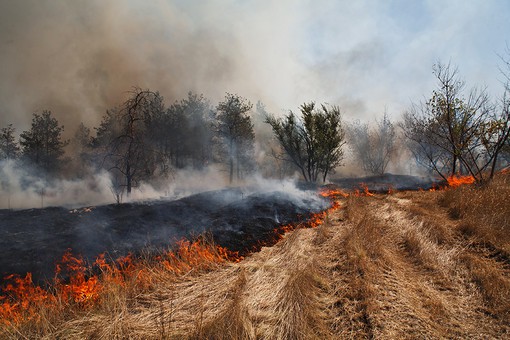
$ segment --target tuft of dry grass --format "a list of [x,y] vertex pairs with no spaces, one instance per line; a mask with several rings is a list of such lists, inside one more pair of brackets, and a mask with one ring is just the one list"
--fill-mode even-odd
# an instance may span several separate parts
[[[225,308],[212,319],[203,326],[200,322],[189,339],[255,339],[255,331],[247,309],[243,301],[243,294],[247,281],[245,272],[241,271],[227,294]],[[201,309],[201,314],[205,311]]]
[[388,240],[385,230],[377,220],[367,213],[369,198],[352,196],[347,200],[344,216],[349,224],[339,244],[334,247],[337,259],[333,268],[333,277],[339,276],[332,284],[335,297],[333,308],[338,315],[333,317],[331,327],[334,333],[341,337],[368,338],[374,337],[374,329],[378,326],[372,316],[380,310],[375,299],[377,282],[376,273],[380,267],[385,265],[386,255],[385,244]]
[[309,265],[303,268],[298,268],[290,271],[281,288],[278,292],[276,303],[270,323],[272,326],[267,334],[267,338],[274,339],[310,339],[319,338],[325,331],[319,309],[317,295],[317,288],[320,284],[316,271]]
[[332,232],[331,227],[332,229],[332,224],[331,217],[327,214],[324,219],[323,223],[316,228],[316,234],[314,240],[314,244],[318,246],[322,244],[331,238]]
[[510,253],[510,175],[501,174],[488,183],[480,186],[462,186],[458,188],[445,191],[440,201],[441,204],[448,209],[451,218],[460,220],[460,224],[459,231],[468,237],[475,237],[477,242],[485,242],[505,253],[508,258]]
[[478,290],[482,295],[489,311],[493,314],[505,318],[510,317],[510,278],[506,275],[496,266],[492,263],[471,253],[465,253],[459,255],[459,262],[466,267],[468,279],[475,284]]

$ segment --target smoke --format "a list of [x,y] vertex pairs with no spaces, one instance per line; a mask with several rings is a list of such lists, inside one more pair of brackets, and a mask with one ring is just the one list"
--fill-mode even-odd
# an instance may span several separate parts
[[[184,97],[188,91],[202,92],[215,100],[220,99],[226,91],[242,93],[246,97],[258,98],[262,95],[253,77],[262,75],[267,78],[271,71],[265,68],[270,59],[278,55],[277,47],[288,34],[285,30],[276,34],[271,50],[258,51],[257,56],[263,56],[257,65],[253,63],[255,50],[246,50],[246,39],[250,40],[249,45],[262,46],[258,32],[264,25],[241,5],[232,2],[221,9],[211,2],[189,4],[184,2],[156,1],[147,2],[94,0],[82,2],[24,0],[13,2],[3,2],[0,6],[1,19],[0,40],[3,45],[0,60],[3,66],[0,72],[0,96],[1,126],[10,123],[25,130],[34,111],[50,109],[64,126],[73,129],[77,122],[83,121],[88,126],[97,124],[105,110],[121,103],[125,94],[133,86],[160,91],[168,103]],[[284,14],[285,6],[278,5],[272,10],[251,4],[266,19],[274,22]],[[286,80],[278,86],[290,89]],[[277,64],[283,61],[281,57],[270,61]],[[236,33],[237,28],[242,28],[243,34]],[[225,7],[231,11],[228,15],[224,14]],[[231,23],[227,17],[238,18]]]
[[114,197],[111,191],[112,186],[110,176],[107,172],[100,172],[86,177],[82,179],[68,180],[60,179],[45,179],[28,166],[23,166],[11,160],[7,160],[0,162],[0,197],[2,197],[0,204],[0,209],[15,209],[38,208],[52,206],[78,207],[82,206],[112,203]]
[[[159,91],[167,104],[186,97],[188,91],[202,93],[214,103],[220,101],[226,92],[237,93],[253,102],[261,99],[269,111],[278,115],[290,109],[296,110],[302,102],[313,100],[341,106],[344,118],[370,118],[383,113],[385,106],[393,119],[414,100],[429,94],[434,85],[430,67],[437,59],[452,60],[469,83],[493,86],[490,90],[498,90],[497,54],[504,46],[509,7],[493,0],[483,5],[433,0],[411,5],[407,2],[345,1],[279,1],[211,1],[155,0],[151,1],[123,0],[101,1],[19,0],[0,2],[0,128],[12,123],[18,133],[29,128],[33,112],[49,109],[64,127],[68,139],[81,121],[88,127],[97,126],[106,110],[122,103],[133,86]],[[187,183],[186,189],[159,184],[154,188],[144,185],[132,194],[138,198],[174,195],[174,191],[195,191],[193,178],[212,189],[225,183],[222,173],[213,169],[211,174],[174,173],[175,183]],[[107,174],[99,174],[83,180],[91,190],[78,196],[99,195],[101,202],[109,202],[111,195]],[[46,186],[42,182],[29,191],[22,190],[29,196],[17,198],[19,206],[39,206],[38,188]],[[79,186],[80,181],[63,181],[55,184],[59,197],[68,192],[67,187]],[[261,147],[256,150],[257,161],[268,157],[269,149]],[[266,174],[276,175],[274,171],[265,169]],[[356,169],[344,169],[355,174]],[[283,167],[277,173],[287,172]]]
[[[60,206],[68,208],[76,208],[94,205],[112,204],[117,202],[113,183],[109,172],[103,170],[98,172],[88,171],[84,178],[68,180],[44,177],[34,169],[24,164],[11,160],[0,161],[0,209],[15,209],[42,208]],[[172,200],[207,191],[219,190],[230,186],[236,187],[242,191],[243,196],[254,194],[279,192],[283,193],[299,207],[304,207],[304,201],[316,208],[325,204],[319,198],[297,187],[298,177],[284,180],[268,179],[257,173],[252,175],[241,181],[237,181],[232,186],[228,182],[228,173],[219,165],[211,165],[202,169],[187,168],[174,171],[169,177],[157,179],[151,183],[143,182],[138,186],[134,188],[130,196],[121,195],[120,199],[121,203],[160,200]]]
[[126,91],[135,86],[160,91],[168,103],[182,97],[190,90],[203,94],[217,102],[227,92],[238,93],[253,101],[260,99],[274,112],[296,108],[305,101],[312,100],[340,105],[346,114],[357,117],[379,114],[385,105],[398,114],[411,98],[419,97],[431,88],[430,68],[434,60],[454,58],[468,79],[497,85],[497,68],[483,69],[476,66],[497,64],[496,52],[505,47],[503,35],[509,8],[495,2],[485,5],[426,2],[411,6],[406,3],[324,1],[320,5],[312,1],[186,1],[178,0],[130,1],[116,0],[104,1],[21,0],[0,2],[0,127],[12,122],[19,130],[27,129],[33,111],[50,109],[69,132],[80,120],[89,126],[96,126],[105,110],[122,102]]
[[[132,85],[160,91],[169,102],[182,97],[190,90],[202,92],[215,99],[219,99],[225,91],[239,92],[246,96],[258,96],[254,82],[255,75],[268,76],[267,62],[277,55],[275,48],[289,32],[283,30],[269,53],[260,51],[256,54],[262,57],[257,64],[252,63],[256,50],[246,50],[245,39],[256,46],[263,46],[257,32],[262,26],[258,17],[245,12],[245,6],[231,2],[219,8],[211,2],[194,3],[162,1],[141,2],[131,1],[105,1],[96,0],[81,2],[23,0],[0,3],[0,41],[2,42],[0,84],[1,126],[11,123],[22,129],[27,127],[32,112],[49,108],[67,128],[82,120],[87,125],[96,125],[105,110],[122,102],[123,95]],[[278,5],[271,12],[257,5],[251,5],[265,19],[273,22],[282,16],[285,6]],[[228,9],[230,13],[224,15],[224,9]],[[279,64],[280,58],[271,60]],[[243,33],[237,34],[239,27]]]

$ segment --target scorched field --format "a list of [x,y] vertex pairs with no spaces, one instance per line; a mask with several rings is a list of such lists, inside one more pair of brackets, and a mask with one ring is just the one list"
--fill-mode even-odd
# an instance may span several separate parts
[[94,274],[82,268],[79,259],[68,259],[68,270],[74,271],[69,279],[45,290],[29,284],[26,277],[18,277],[18,282],[4,288],[0,337],[5,338],[88,339],[205,339],[313,339],[369,338],[386,339],[409,338],[508,338],[510,331],[510,176],[502,174],[487,186],[464,185],[439,190],[390,192],[374,194],[369,191],[342,191],[333,185],[323,188],[321,194],[333,200],[331,208],[298,223],[283,226],[273,243],[261,246],[246,257],[214,244],[202,237],[193,242],[182,242],[179,247],[155,257],[124,258],[113,263],[97,259]]

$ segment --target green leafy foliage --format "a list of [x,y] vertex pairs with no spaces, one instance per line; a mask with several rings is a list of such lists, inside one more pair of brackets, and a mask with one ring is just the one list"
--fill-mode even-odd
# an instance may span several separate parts
[[300,171],[306,181],[315,182],[318,180],[320,174],[322,174],[322,180],[325,181],[328,174],[335,170],[333,169],[341,164],[344,155],[342,147],[345,143],[345,134],[342,126],[340,110],[337,106],[328,107],[323,104],[318,110],[314,102],[309,103],[304,103],[301,107],[301,116],[299,119],[292,111],[281,120],[272,116],[268,116],[266,122],[271,125],[274,133],[281,146],[285,151],[289,161],[293,163]]

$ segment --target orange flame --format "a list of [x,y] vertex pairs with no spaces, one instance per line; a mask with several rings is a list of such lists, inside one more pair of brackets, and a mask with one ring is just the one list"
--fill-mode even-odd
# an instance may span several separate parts
[[[16,325],[25,322],[40,322],[39,309],[50,309],[56,312],[71,306],[78,309],[87,309],[97,304],[101,299],[108,287],[127,287],[130,283],[141,289],[147,289],[152,283],[151,273],[143,266],[140,260],[135,260],[131,254],[120,258],[115,261],[107,261],[104,254],[100,254],[92,265],[88,265],[81,256],[74,256],[69,249],[56,265],[55,276],[52,289],[46,290],[34,284],[30,272],[24,278],[17,275],[11,275],[5,278],[7,284],[0,288],[0,323]],[[176,275],[182,275],[196,269],[207,270],[227,261],[238,262],[244,259],[240,254],[199,239],[193,242],[182,240],[177,243],[174,250],[165,252],[155,258],[166,271]],[[303,223],[282,225],[274,230],[274,238],[264,244],[260,243],[254,247],[254,251],[260,250],[262,246],[275,244],[286,233],[299,227],[312,228],[316,227],[323,223],[327,215],[340,207],[340,203],[335,200],[349,195],[339,190],[322,190],[321,195],[332,200],[332,206],[327,210],[313,214]]]
[[349,196],[350,195],[346,193],[339,189],[334,189],[322,188],[319,193],[322,197],[328,198],[333,200],[336,199],[341,198],[339,197],[345,198]]
[[472,176],[456,176],[454,175],[447,178],[448,186],[453,188],[458,187],[462,185],[469,184],[471,184],[475,182],[475,178]]
[[[109,262],[105,258],[105,254],[100,254],[91,266],[87,265],[81,256],[74,256],[68,249],[56,266],[55,276],[51,292],[35,285],[32,281],[32,276],[29,272],[24,278],[17,275],[11,275],[5,278],[6,284],[0,290],[0,323],[17,325],[23,322],[40,321],[39,312],[42,308],[58,311],[71,305],[79,309],[87,309],[97,304],[103,295],[106,287],[119,286],[125,288],[130,282],[140,289],[147,289],[152,282],[150,275],[141,262],[136,260],[130,255]],[[163,268],[176,275],[184,274],[194,269],[210,269],[213,265],[227,261],[239,262],[243,258],[236,252],[198,240],[193,242],[183,240],[177,243],[176,250],[166,252],[158,258]],[[97,274],[93,275],[94,270]]]
[[32,321],[32,320],[39,321],[38,307],[42,304],[52,306],[56,304],[56,300],[55,296],[49,293],[40,287],[33,284],[31,273],[27,273],[24,278],[18,275],[10,275],[5,278],[6,281],[10,281],[3,289],[4,296],[0,296],[0,313],[1,321],[5,323],[17,323],[23,320]]
[[[61,297],[66,301],[70,300],[83,305],[83,306],[88,305],[98,300],[101,286],[98,280],[97,276],[93,276],[87,277],[86,274],[89,268],[81,257],[75,257],[72,255],[70,250],[67,250],[60,261],[56,266],[55,284],[60,293]],[[65,274],[69,276],[69,283],[64,283],[59,277]]]
[[[230,258],[235,257],[235,253],[229,251],[225,248],[204,243],[200,240],[193,242],[182,240],[177,242],[176,250],[167,252],[161,257],[162,263],[167,270],[176,274],[183,274],[195,268],[202,269],[209,269],[215,264],[224,262]],[[237,257],[236,261],[240,261]]]
[[358,189],[355,190],[354,193],[355,196],[364,196],[371,197],[375,195],[369,191],[368,186],[364,183],[359,183],[359,187],[363,190],[362,192]]

